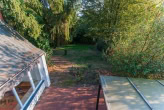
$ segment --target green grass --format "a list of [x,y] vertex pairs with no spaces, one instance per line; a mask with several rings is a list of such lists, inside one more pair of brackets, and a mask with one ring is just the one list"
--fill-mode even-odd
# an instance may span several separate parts
[[[96,84],[98,76],[98,72],[96,71],[103,70],[107,70],[111,69],[108,67],[110,66],[102,57],[101,53],[98,51],[96,49],[94,45],[66,45],[68,46],[64,46],[56,48],[53,53],[54,57],[60,57],[61,63],[62,61],[66,61],[70,62],[71,66],[71,69],[69,66],[69,73],[73,73],[71,74],[66,74],[64,73],[65,76],[64,77],[61,75],[58,76],[60,81],[59,81],[58,85],[63,86],[75,86],[79,84]],[[67,55],[63,54],[65,53],[65,48],[67,51]],[[54,64],[52,59],[52,63],[51,66],[55,65],[55,62]],[[76,76],[72,74],[80,74],[80,76],[78,75]],[[61,67],[62,69],[62,65],[60,65]],[[84,79],[82,78],[85,77]]]
[[76,83],[74,79],[69,79],[64,81],[60,84],[65,87],[71,86],[74,86]]
[[58,49],[56,50],[76,50],[80,51],[81,49],[81,51],[86,50],[93,48],[93,45],[85,45],[75,44],[71,44],[73,45],[68,45],[56,48]]
[[[63,58],[65,58],[75,64],[75,66],[82,67],[88,67],[88,65],[89,65],[96,68],[100,67],[101,68],[108,68],[108,64],[106,64],[106,62],[102,57],[101,53],[97,51],[94,45],[88,45],[72,44],[74,45],[70,45],[59,47],[56,49],[54,55],[63,56]],[[65,49],[68,50],[67,53],[67,55],[64,55],[64,51]]]
[[83,56],[85,57],[80,57],[77,59],[79,63],[80,62],[88,62],[93,61],[93,62],[98,60],[98,61],[102,59],[101,56]]

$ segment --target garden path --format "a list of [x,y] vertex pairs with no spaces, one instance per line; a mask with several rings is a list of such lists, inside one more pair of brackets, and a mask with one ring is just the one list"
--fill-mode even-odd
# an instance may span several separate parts
[[[51,82],[51,87],[47,88],[42,95],[34,110],[95,110],[97,97],[97,89],[98,91],[97,85],[93,85],[77,84],[74,77],[70,74],[69,74],[72,67],[77,67],[82,68],[88,65],[92,65],[94,69],[96,67],[108,68],[104,62],[102,61],[100,57],[95,50],[91,48],[90,50],[90,46],[85,47],[78,46],[80,47],[74,46],[70,49],[68,49],[68,55],[64,56],[64,52],[63,49],[56,49],[53,56],[50,61],[49,64],[48,68],[50,76]],[[106,104],[105,106],[104,98],[102,92],[101,93],[99,106],[99,110],[106,110]],[[109,71],[106,69],[102,70],[107,73]],[[82,52],[86,54],[84,54],[80,53]]]

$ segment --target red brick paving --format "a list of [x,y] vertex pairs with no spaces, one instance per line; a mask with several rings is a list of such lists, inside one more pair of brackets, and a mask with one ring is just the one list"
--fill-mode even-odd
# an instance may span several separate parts
[[[40,100],[36,106],[34,110],[95,110],[96,108],[97,92],[97,88],[95,87],[80,87],[62,88],[50,87],[48,88],[47,88],[40,99]],[[102,93],[102,90],[101,93],[99,106],[99,110],[107,110],[106,107]]]

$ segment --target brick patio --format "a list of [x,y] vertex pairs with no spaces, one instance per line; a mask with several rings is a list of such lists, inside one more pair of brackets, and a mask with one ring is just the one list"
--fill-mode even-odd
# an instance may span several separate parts
[[[80,87],[62,88],[51,87],[47,89],[46,89],[39,101],[34,110],[95,110],[96,106],[97,94],[97,87]],[[105,105],[103,96],[101,91],[101,93],[99,106],[99,110],[106,110],[106,106]]]

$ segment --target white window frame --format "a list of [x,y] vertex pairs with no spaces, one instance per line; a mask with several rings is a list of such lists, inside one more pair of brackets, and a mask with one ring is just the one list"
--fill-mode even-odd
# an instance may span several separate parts
[[46,87],[49,87],[51,83],[50,84],[50,80],[47,66],[46,62],[45,55],[42,55],[41,58],[40,62],[41,61],[39,64],[40,64],[40,68],[39,69],[41,74],[42,72],[42,74],[44,78]]
[[33,79],[31,75],[31,72],[29,71],[27,72],[28,78],[29,76],[30,83],[33,89],[33,91],[26,101],[25,101],[24,105],[22,102],[15,88],[12,89],[12,93],[13,92],[15,96],[17,101],[21,108],[21,110],[27,109],[32,110],[34,107],[36,103],[39,99],[39,98],[43,92],[43,89],[44,91],[45,87],[49,87],[50,85],[50,81],[47,67],[45,57],[46,56],[42,55],[39,60],[40,60],[40,63],[37,64],[41,79],[37,85],[36,87],[33,80]]
[[29,71],[27,72],[30,82],[30,83],[33,89],[34,92],[35,89],[35,85],[33,79],[31,75],[31,72]]
[[12,89],[13,94],[15,95],[16,99],[17,100],[19,105],[20,105],[21,109],[23,106],[23,104],[21,100],[18,95],[16,90],[15,87]]

